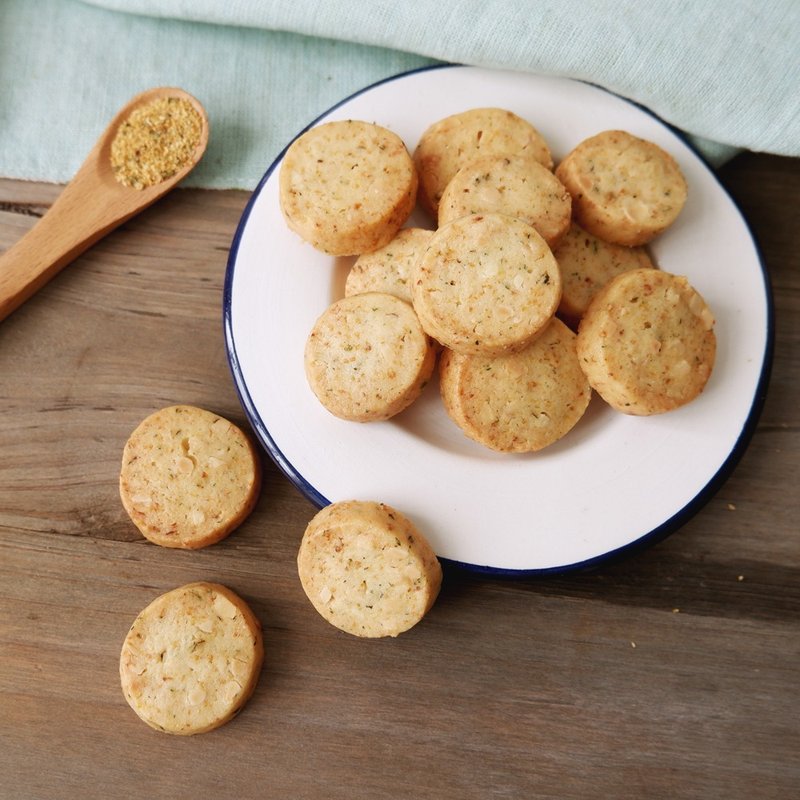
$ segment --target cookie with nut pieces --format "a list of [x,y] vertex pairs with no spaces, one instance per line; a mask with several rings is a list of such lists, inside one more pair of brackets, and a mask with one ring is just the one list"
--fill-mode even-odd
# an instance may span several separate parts
[[627,246],[636,246],[648,243],[675,222],[687,199],[687,183],[676,160],[656,144],[620,129],[601,132],[580,142],[557,166],[555,174],[572,195],[574,219],[584,228],[605,241]]
[[562,296],[558,311],[568,322],[576,327],[595,295],[612,279],[623,272],[639,268],[655,268],[646,247],[628,247],[607,242],[593,235],[573,222],[565,237],[553,252],[560,268],[562,279]]
[[510,453],[536,452],[558,441],[576,425],[585,412],[591,397],[591,389],[578,361],[576,350],[576,336],[560,319],[554,319],[537,339],[523,351],[499,357],[468,355],[445,351],[439,361],[440,390],[444,406],[449,416],[469,438],[495,451]]
[[534,227],[552,249],[556,247],[571,226],[571,196],[555,175],[539,162],[527,155],[513,155],[484,156],[470,162],[455,174],[443,192],[439,205],[438,222],[440,226],[460,217],[475,213],[499,212],[518,218]]
[[426,538],[405,515],[388,505],[379,502],[353,500],[333,503],[316,514],[305,530],[297,557],[298,572],[303,589],[311,603],[321,616],[337,628],[355,636],[373,638],[399,635],[419,623],[433,605],[440,590],[442,575],[440,563]]
[[418,183],[417,171],[403,142],[394,132],[375,124],[357,120],[327,122],[310,129],[293,142],[282,160],[279,176],[280,207],[289,228],[316,248],[330,255],[341,256],[357,255],[380,248],[392,239],[415,208]]
[[368,292],[343,298],[330,305],[317,320],[307,339],[304,352],[304,365],[309,386],[320,402],[329,412],[343,419],[361,422],[385,420],[401,412],[417,398],[428,381],[435,365],[435,353],[431,342],[411,305],[393,295],[381,292]]
[[250,437],[228,420],[212,412],[191,405],[175,405],[156,411],[141,422],[131,434],[124,447],[119,479],[120,495],[124,508],[141,533],[149,540],[164,547],[194,549],[214,544],[227,536],[247,518],[258,500],[261,481],[260,459]]
[[390,242],[377,250],[359,256],[349,271],[345,285],[345,296],[349,296],[374,291],[392,294],[411,304],[411,288],[410,284],[412,271],[433,234],[430,230],[414,227],[408,227],[400,230]]
[[591,385],[609,405],[622,412],[637,415],[658,414],[678,408],[695,399],[704,389],[714,366],[716,351],[713,314],[703,298],[685,277],[654,269],[636,269],[617,276],[593,299],[579,326],[577,348],[580,363]]
[[171,734],[190,735],[207,732],[224,724],[240,711],[256,688],[263,659],[263,642],[260,622],[244,600],[227,587],[214,583],[196,582],[172,590],[155,599],[137,616],[125,638],[120,655],[119,670],[124,697],[137,715],[154,729]]
[[504,214],[472,214],[455,219],[437,230],[415,268],[412,283],[413,305],[426,332],[445,347],[460,352],[482,355],[500,355],[523,349],[543,330],[555,313],[561,297],[561,280],[559,268],[546,242],[534,228],[523,221]]

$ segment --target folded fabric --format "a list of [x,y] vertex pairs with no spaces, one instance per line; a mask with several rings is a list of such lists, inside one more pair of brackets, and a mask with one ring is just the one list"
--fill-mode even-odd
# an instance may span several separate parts
[[0,9],[0,166],[1,176],[57,181],[68,181],[109,119],[131,95],[155,85],[178,85],[202,99],[212,122],[212,137],[206,158],[186,182],[193,186],[252,189],[280,149],[310,121],[351,92],[391,75],[441,60],[588,80],[643,105],[692,137],[703,153],[716,164],[740,148],[800,156],[800,3],[790,0],[755,3],[750,0],[677,0],[648,4],[635,0],[464,0],[450,4],[435,0],[339,0],[335,3],[307,3],[285,0],[93,0],[89,3],[72,0],[5,0]]

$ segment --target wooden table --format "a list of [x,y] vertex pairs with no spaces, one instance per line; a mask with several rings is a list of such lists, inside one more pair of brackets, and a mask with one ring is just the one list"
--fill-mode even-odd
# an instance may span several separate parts
[[[134,426],[154,409],[177,402],[198,404],[246,425],[228,370],[221,329],[220,301],[229,243],[248,195],[180,189],[89,251],[0,326],[0,795],[11,798],[457,798],[787,798],[800,796],[800,492],[800,359],[800,161],[743,153],[720,172],[759,238],[774,289],[777,318],[775,359],[768,400],[751,445],[728,482],[695,518],[658,546],[593,573],[534,580],[497,579],[447,568],[440,600],[422,624],[395,640],[359,640],[339,632],[316,615],[301,590],[294,565],[298,541],[315,510],[266,457],[264,490],[253,517],[225,542],[199,552],[169,551],[144,542],[121,508],[116,485],[122,446]],[[266,661],[255,696],[236,720],[211,734],[183,739],[153,732],[133,714],[119,690],[118,659],[122,641],[135,615],[157,595],[183,583],[201,579],[221,581],[245,596],[265,626]],[[0,249],[5,249],[37,221],[60,188],[0,180]]]

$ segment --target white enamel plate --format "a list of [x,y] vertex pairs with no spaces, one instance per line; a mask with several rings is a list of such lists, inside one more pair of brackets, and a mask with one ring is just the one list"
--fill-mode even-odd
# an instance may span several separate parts
[[[587,567],[654,541],[675,530],[698,510],[727,476],[747,444],[762,405],[771,356],[772,316],[769,288],[755,243],[738,209],[707,166],[686,141],[647,111],[599,88],[578,81],[454,66],[411,72],[373,86],[343,101],[315,122],[352,118],[377,123],[398,133],[412,152],[422,132],[436,120],[477,106],[506,107],[534,124],[549,143],[556,162],[581,140],[604,129],[623,129],[659,144],[677,159],[688,181],[689,199],[677,222],[650,247],[660,268],[686,276],[708,301],[717,321],[718,353],[714,370],[704,393],[684,409],[642,419],[614,412],[595,396],[585,417],[560,441],[537,454],[500,455],[468,440],[446,415],[434,380],[415,404],[390,421],[362,424],[336,419],[322,407],[309,388],[304,374],[303,349],[312,325],[329,304],[340,297],[351,259],[335,259],[318,252],[287,229],[278,204],[279,159],[271,165],[247,206],[231,247],[224,296],[225,337],[232,373],[246,414],[261,442],[289,479],[318,506],[347,498],[386,502],[407,514],[428,537],[439,557],[483,569],[534,574]],[[419,211],[408,224],[432,226]]]

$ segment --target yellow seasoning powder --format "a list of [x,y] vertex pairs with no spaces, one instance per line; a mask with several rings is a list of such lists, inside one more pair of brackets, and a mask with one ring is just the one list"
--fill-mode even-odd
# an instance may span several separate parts
[[111,145],[111,164],[116,179],[125,186],[141,189],[157,184],[174,175],[190,161],[200,140],[202,132],[202,120],[200,115],[189,101],[174,96],[155,100],[133,111],[120,125]]

